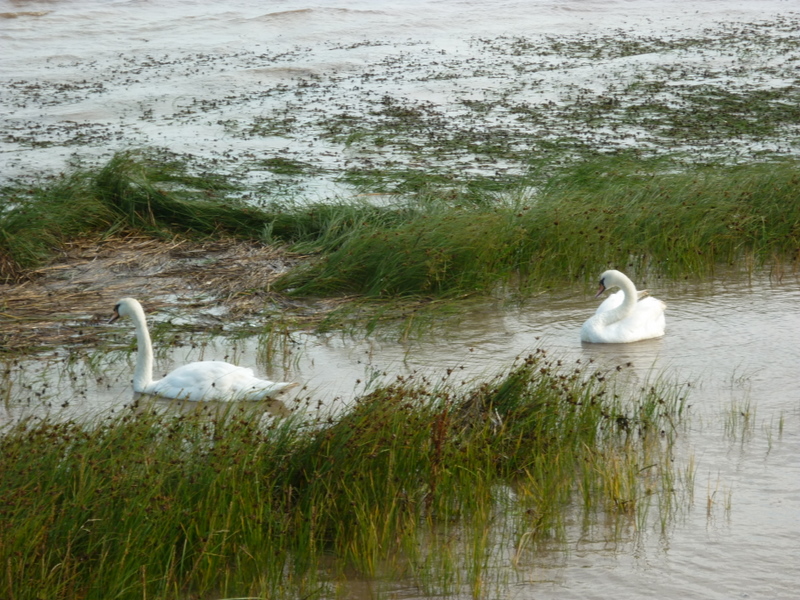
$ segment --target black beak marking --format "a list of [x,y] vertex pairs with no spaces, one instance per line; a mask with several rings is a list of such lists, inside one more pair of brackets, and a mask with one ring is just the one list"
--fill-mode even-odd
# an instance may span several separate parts
[[108,322],[109,324],[113,323],[120,318],[119,311],[118,313],[119,308],[119,304],[117,304],[114,308],[112,316]]
[[604,284],[604,279],[600,279],[599,289],[597,293],[596,292],[595,298],[599,297],[606,289],[605,285]]

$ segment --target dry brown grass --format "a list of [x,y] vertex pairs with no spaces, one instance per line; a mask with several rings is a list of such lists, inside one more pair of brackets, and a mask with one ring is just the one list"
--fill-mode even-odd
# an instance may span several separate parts
[[223,305],[232,319],[260,311],[273,295],[269,288],[275,279],[304,258],[279,247],[262,245],[256,242],[227,239],[201,242],[182,239],[162,240],[134,235],[97,241],[76,241],[64,246],[59,257],[47,266],[28,273],[24,281],[16,284],[0,284],[0,351],[16,351],[93,340],[94,334],[85,325],[107,320],[116,301],[123,297],[134,296],[146,302],[149,310],[167,306],[175,296],[194,308]]

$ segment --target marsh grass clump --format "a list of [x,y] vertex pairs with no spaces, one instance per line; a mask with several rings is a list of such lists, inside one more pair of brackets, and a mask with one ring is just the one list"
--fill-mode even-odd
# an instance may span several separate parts
[[[259,427],[258,413],[228,411],[217,414],[203,412],[170,418],[154,413],[123,414],[93,423],[40,421],[21,423],[3,435],[4,464],[3,503],[5,528],[0,535],[8,577],[0,586],[4,597],[32,598],[41,597],[77,598],[142,597],[142,592],[157,597],[181,597],[185,588],[210,592],[232,585],[227,582],[240,554],[259,566],[247,576],[255,589],[262,577],[271,577],[279,583],[283,565],[280,546],[287,548],[285,516],[274,512],[273,483],[260,475],[271,476],[291,443],[289,421],[268,431]],[[274,465],[267,470],[258,464],[264,459]]]
[[572,259],[564,266],[567,273],[579,276],[591,255],[626,268],[641,269],[672,277],[709,274],[720,265],[759,265],[785,263],[797,267],[800,236],[800,204],[797,200],[800,177],[793,163],[777,163],[721,169],[711,168],[670,174],[586,165],[571,177],[555,178],[544,196],[548,212],[555,217],[547,229],[559,232],[560,253]]
[[524,292],[566,281],[588,281],[610,265],[629,272],[673,277],[707,275],[720,265],[775,265],[796,269],[800,258],[800,177],[793,162],[664,173],[657,165],[617,158],[585,164],[554,177],[535,197],[526,200],[454,205],[443,199],[423,198],[403,209],[405,218],[396,220],[363,218],[340,230],[333,244],[325,234],[303,247],[317,250],[319,259],[286,275],[277,287],[302,295],[359,294],[371,297],[434,296],[492,293],[499,287]]
[[332,595],[330,585],[350,569],[370,578],[389,571],[411,577],[420,588],[458,593],[465,585],[474,590],[487,583],[487,555],[495,545],[518,547],[518,554],[535,551],[537,540],[564,538],[564,512],[578,509],[589,520],[600,514],[630,525],[654,495],[672,495],[670,450],[673,437],[671,426],[681,415],[683,402],[663,385],[631,395],[623,394],[612,374],[558,363],[540,351],[518,362],[510,372],[474,385],[411,376],[366,393],[341,414],[322,414],[315,419],[264,420],[261,408],[202,406],[190,412],[127,410],[93,422],[30,420],[7,427],[0,439],[0,502],[3,526],[0,530],[1,596],[19,599],[49,597],[65,598],[219,597],[322,598]]
[[184,162],[174,157],[146,151],[131,152],[117,154],[99,169],[77,169],[39,187],[5,190],[0,205],[0,278],[13,281],[24,277],[26,272],[43,264],[66,243],[83,238],[101,239],[125,231],[139,231],[153,236],[238,237],[257,239],[269,220],[262,214],[232,199],[230,195],[236,188],[222,176],[211,174],[192,175]]
[[377,297],[462,294],[484,291],[509,272],[510,263],[506,254],[514,250],[502,240],[485,236],[495,228],[501,228],[508,219],[508,214],[454,209],[440,205],[404,211],[408,218],[385,225],[365,222],[340,237],[336,246],[322,251],[321,260],[278,283],[280,289],[292,289],[299,294],[330,295],[346,293]]
[[3,204],[0,208],[0,279],[8,281],[20,279],[26,270],[39,266],[52,257],[54,250],[64,242],[81,237],[89,230],[112,230],[115,221],[112,210],[88,193],[90,183],[85,175],[74,174],[42,188],[23,193],[12,192],[3,196]]
[[177,160],[168,161],[130,153],[122,153],[114,156],[97,174],[93,181],[93,194],[118,214],[126,225],[148,231],[180,231],[203,235],[224,232],[234,236],[252,236],[265,225],[258,212],[233,202],[225,193],[237,189],[221,176],[209,174],[201,175],[189,175],[185,163]]
[[619,155],[588,162],[553,175],[535,192],[522,186],[512,195],[497,195],[483,187],[457,186],[450,192],[420,182],[413,192],[378,206],[362,199],[306,204],[275,199],[256,209],[230,197],[231,187],[218,177],[189,175],[181,161],[158,161],[145,154],[121,153],[96,172],[77,172],[49,186],[9,195],[0,213],[0,266],[4,280],[13,280],[45,261],[65,242],[80,237],[102,237],[123,230],[157,236],[243,239],[286,247],[311,258],[279,279],[271,289],[306,296],[359,296],[369,298],[452,297],[487,295],[502,291],[523,294],[567,282],[587,282],[609,266],[632,274],[677,277],[707,275],[720,265],[796,269],[800,258],[800,180],[795,163],[789,161],[733,167],[677,169],[674,164]]

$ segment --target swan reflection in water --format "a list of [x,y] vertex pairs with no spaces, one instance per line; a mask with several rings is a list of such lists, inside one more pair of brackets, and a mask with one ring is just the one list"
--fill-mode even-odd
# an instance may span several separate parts
[[144,311],[140,303],[134,298],[124,298],[116,304],[110,324],[121,317],[129,317],[134,323],[137,341],[137,357],[133,380],[133,389],[136,394],[192,402],[202,401],[207,402],[254,401],[273,399],[280,394],[298,385],[294,382],[274,382],[256,377],[251,369],[220,361],[202,361],[190,363],[177,368],[161,379],[156,381],[152,380],[153,364],[153,349]]
[[181,415],[215,419],[232,415],[247,414],[249,419],[266,417],[287,418],[296,412],[280,398],[269,398],[263,401],[253,402],[207,401],[200,402],[189,400],[171,399],[138,392],[134,392],[130,408],[136,414],[156,413],[170,415]]
[[619,287],[619,291],[609,296],[598,308],[595,314],[582,325],[580,336],[582,342],[599,343],[629,343],[663,336],[665,332],[665,303],[655,298],[646,296],[646,292],[638,292],[632,281],[619,270],[607,270],[600,276],[600,287],[595,297],[599,297],[607,289]]

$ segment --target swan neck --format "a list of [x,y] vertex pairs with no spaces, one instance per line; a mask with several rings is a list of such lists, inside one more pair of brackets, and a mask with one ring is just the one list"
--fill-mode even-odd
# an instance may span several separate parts
[[615,322],[623,319],[633,312],[638,300],[638,294],[635,286],[630,279],[624,278],[616,282],[619,287],[624,293],[624,298],[622,303],[617,307],[608,313],[608,322]]
[[624,291],[625,297],[622,306],[627,306],[632,309],[638,301],[638,294],[635,286],[631,280],[626,278],[620,282],[620,288]]
[[148,329],[144,312],[140,307],[136,307],[132,315],[132,319],[134,323],[137,342],[137,358],[133,381],[133,387],[135,392],[145,392],[152,382],[153,360],[153,354],[151,338]]

